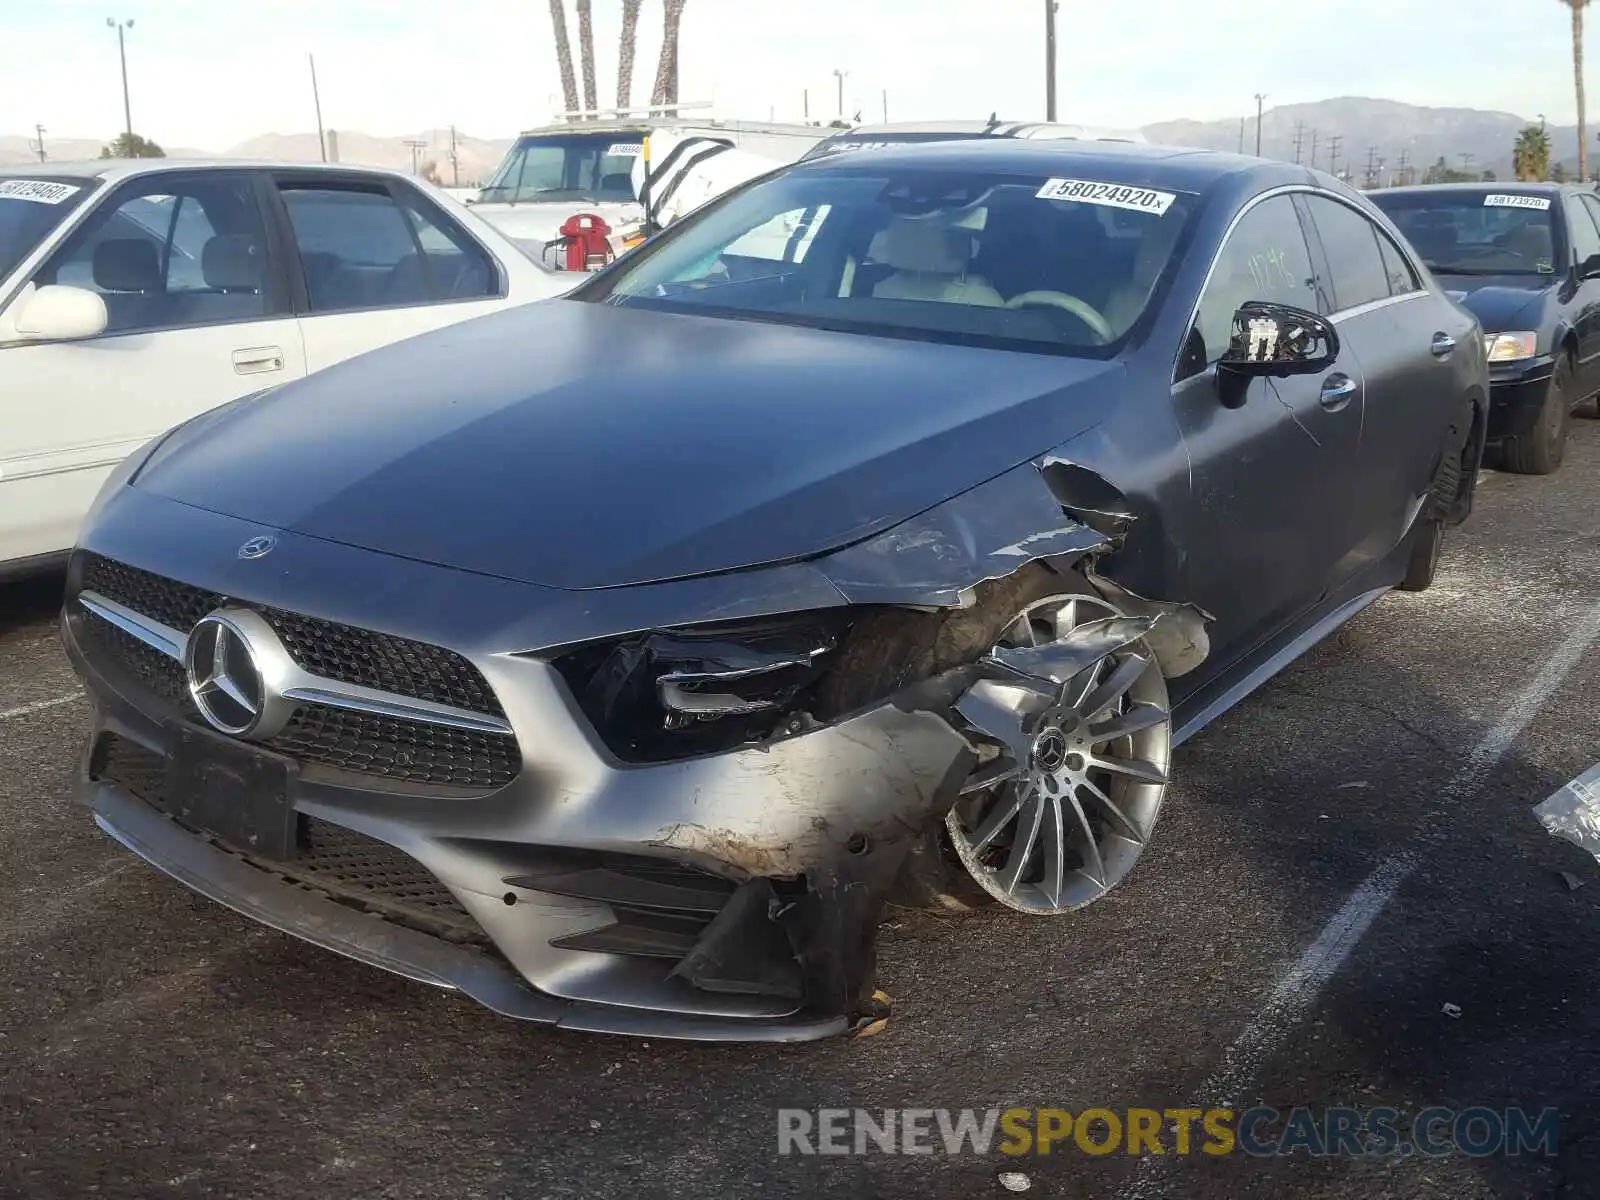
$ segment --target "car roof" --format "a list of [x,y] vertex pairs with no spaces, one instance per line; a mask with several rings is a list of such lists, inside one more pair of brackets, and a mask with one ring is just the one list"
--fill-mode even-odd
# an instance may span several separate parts
[[264,168],[297,172],[321,172],[371,175],[377,177],[409,177],[402,172],[385,168],[329,163],[299,163],[269,160],[141,158],[133,159],[50,160],[45,162],[0,165],[0,178],[65,176],[81,178],[97,178],[112,182],[141,175],[177,170],[190,171],[215,171]]
[[1135,133],[1135,130],[1057,122],[1005,121],[992,119],[877,123],[859,125],[846,130],[840,130],[832,137],[845,138],[854,136],[879,137],[900,134],[918,135],[927,134],[990,135],[996,137],[1016,137],[1023,131],[1058,131],[1064,136],[1087,134],[1091,136]]
[[1384,195],[1421,195],[1454,192],[1467,193],[1489,191],[1504,193],[1552,196],[1565,191],[1580,190],[1581,185],[1565,185],[1546,182],[1490,181],[1468,181],[1460,182],[1411,185],[1370,190],[1366,194],[1375,201]]
[[803,161],[791,169],[809,171],[858,170],[867,162],[903,167],[956,168],[1022,174],[1092,178],[1100,170],[1124,176],[1131,170],[1141,172],[1141,180],[1190,191],[1201,191],[1223,177],[1253,172],[1270,181],[1334,183],[1301,167],[1219,151],[1145,144],[1039,139],[985,138],[955,141],[898,143],[847,155],[829,155]]

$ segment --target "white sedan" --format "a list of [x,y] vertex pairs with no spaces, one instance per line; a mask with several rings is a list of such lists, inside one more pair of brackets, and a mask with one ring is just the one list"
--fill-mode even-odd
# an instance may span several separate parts
[[546,270],[487,223],[436,189],[400,173],[364,168],[153,159],[0,168],[0,578],[50,564],[68,550],[101,482],[123,457],[171,426],[210,408],[427,330],[566,291],[574,278]]

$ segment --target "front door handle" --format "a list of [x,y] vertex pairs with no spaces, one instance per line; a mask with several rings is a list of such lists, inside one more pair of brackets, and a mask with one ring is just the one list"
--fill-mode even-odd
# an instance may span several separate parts
[[1442,358],[1448,355],[1458,344],[1455,338],[1443,332],[1438,332],[1433,336],[1430,346],[1430,352],[1436,357]]
[[1358,390],[1358,385],[1354,379],[1342,373],[1329,376],[1324,380],[1319,399],[1322,408],[1330,412],[1339,411],[1348,405]]
[[232,357],[235,372],[239,374],[267,373],[282,370],[284,366],[284,357],[281,348],[273,346],[234,350]]

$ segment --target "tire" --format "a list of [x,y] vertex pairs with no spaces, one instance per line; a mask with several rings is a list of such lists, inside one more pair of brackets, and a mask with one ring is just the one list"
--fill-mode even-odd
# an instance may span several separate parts
[[1443,522],[1436,519],[1428,519],[1414,544],[1404,577],[1398,586],[1401,591],[1420,592],[1426,590],[1434,580],[1439,559],[1443,535]]
[[[1160,669],[1142,643],[1134,643],[1075,679],[1083,688],[1073,704],[1066,688],[1028,708],[1025,719],[994,704],[991,692],[976,719],[968,701],[993,684],[981,683],[956,703],[964,719],[1012,747],[976,771],[955,811],[914,839],[889,900],[899,906],[962,913],[1000,905],[1035,915],[1054,915],[1093,901],[1116,884],[1138,858],[1158,817],[1170,752],[1170,707]],[[1077,572],[1056,573],[1038,564],[980,589],[971,608],[923,614],[887,609],[869,613],[856,625],[818,696],[820,711],[842,712],[870,703],[908,684],[975,659],[998,643],[1039,644],[1085,622],[1116,612]],[[1076,818],[1034,820],[1029,833],[1017,807],[1027,797],[1034,809]],[[1008,734],[983,718],[1003,713],[1011,721]],[[1049,735],[1064,753],[1051,760],[1041,750]],[[1118,696],[1110,708],[1085,700],[1090,694]],[[1096,870],[1048,870],[1070,859]],[[1132,823],[1127,834],[1112,829],[1110,816]],[[991,819],[987,835],[971,837],[980,819]],[[1158,772],[1135,779],[1123,774],[1130,768]],[[1141,730],[1125,737],[1110,730],[1132,725]],[[996,854],[1007,858],[1005,871],[989,863]],[[1136,681],[1120,682],[1119,663]]]
[[1563,355],[1557,362],[1536,421],[1528,432],[1503,439],[1501,458],[1506,470],[1514,473],[1532,475],[1547,475],[1557,470],[1561,464],[1571,416],[1572,365],[1570,356]]

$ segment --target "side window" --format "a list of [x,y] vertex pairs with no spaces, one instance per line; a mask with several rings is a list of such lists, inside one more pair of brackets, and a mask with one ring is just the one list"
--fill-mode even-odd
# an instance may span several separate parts
[[1392,240],[1380,229],[1378,233],[1379,248],[1389,285],[1389,294],[1396,296],[1410,294],[1421,289],[1421,283],[1410,263]]
[[1379,247],[1377,228],[1369,219],[1351,207],[1337,201],[1314,195],[1305,199],[1311,213],[1328,262],[1336,312],[1388,297],[1392,293],[1389,278]]
[[1600,234],[1591,215],[1591,211],[1581,201],[1570,196],[1566,198],[1565,208],[1572,245],[1575,265],[1581,265],[1590,257],[1600,253]]
[[1184,353],[1180,379],[1219,359],[1231,338],[1233,315],[1240,305],[1251,300],[1273,301],[1320,312],[1311,261],[1299,219],[1290,196],[1282,195],[1264,200],[1247,211],[1234,228],[1218,256],[1199,304],[1195,328]]
[[38,284],[64,284],[97,291],[106,302],[109,334],[255,320],[278,313],[268,285],[263,221],[248,177],[214,174],[174,182],[171,175],[152,180],[142,188],[114,194],[34,277]]
[[1600,227],[1600,197],[1593,196],[1586,193],[1580,193],[1579,198],[1584,208],[1593,219],[1598,227]]
[[376,186],[282,185],[282,194],[304,273],[310,311],[316,313],[415,305],[491,294],[496,278],[482,252],[460,233],[425,212],[416,200],[401,203],[384,188]]

